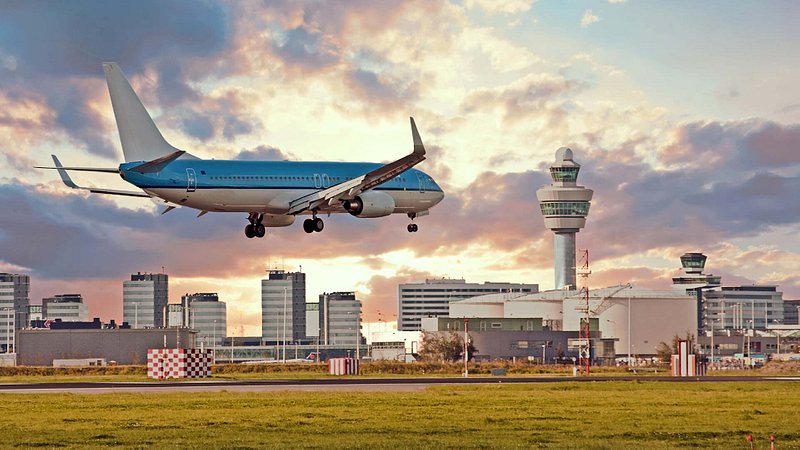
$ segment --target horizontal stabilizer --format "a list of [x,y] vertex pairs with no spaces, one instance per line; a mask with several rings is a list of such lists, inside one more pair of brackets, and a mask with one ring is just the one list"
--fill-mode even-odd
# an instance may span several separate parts
[[150,195],[142,191],[130,191],[99,188],[88,188],[79,186],[71,179],[66,170],[55,155],[51,155],[53,159],[56,169],[65,185],[73,189],[86,190],[92,193],[137,197],[150,198]]
[[41,169],[55,170],[78,171],[93,172],[106,173],[110,173],[119,174],[119,168],[106,168],[84,167],[54,167],[38,166],[34,166],[34,168]]

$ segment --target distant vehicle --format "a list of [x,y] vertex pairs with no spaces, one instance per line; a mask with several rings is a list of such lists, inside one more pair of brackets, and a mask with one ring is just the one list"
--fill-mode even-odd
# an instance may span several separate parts
[[[413,153],[388,164],[381,163],[204,160],[171,146],[164,138],[116,63],[103,63],[104,68],[123,151],[125,162],[114,168],[64,167],[56,156],[52,155],[55,167],[36,167],[57,170],[64,183],[70,188],[87,190],[94,193],[156,199],[165,206],[164,214],[180,206],[198,209],[198,218],[209,212],[239,212],[248,214],[245,235],[249,238],[265,236],[265,227],[283,227],[292,225],[298,215],[312,215],[302,223],[305,233],[321,232],[325,226],[319,214],[347,213],[360,218],[376,218],[398,213],[406,214],[412,222],[407,227],[408,232],[416,232],[419,228],[412,220],[425,215],[444,198],[444,193],[431,176],[412,168],[425,159],[425,150],[413,118],[411,124],[413,143]],[[134,191],[80,187],[71,180],[67,171],[86,171],[118,174],[139,189]]]

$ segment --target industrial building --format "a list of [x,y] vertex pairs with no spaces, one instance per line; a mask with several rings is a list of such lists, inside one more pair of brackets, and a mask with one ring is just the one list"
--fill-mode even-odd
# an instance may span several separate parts
[[221,344],[225,338],[227,333],[227,314],[226,303],[219,300],[218,294],[214,293],[195,293],[182,296],[181,303],[181,312],[188,316],[188,326],[198,332],[198,339],[200,343],[206,347],[215,347]]
[[361,301],[357,300],[354,292],[332,292],[319,295],[319,319],[320,343],[324,345],[347,345],[355,347],[364,341],[361,331],[361,320],[362,306]]
[[165,313],[168,302],[168,274],[139,273],[130,275],[130,281],[123,281],[123,322],[129,323],[132,328],[160,328],[166,326],[165,319]]
[[421,319],[429,317],[445,317],[449,315],[451,301],[498,292],[513,293],[538,293],[538,284],[528,284],[501,282],[468,283],[463,279],[428,279],[420,283],[403,283],[398,286],[398,331],[418,331],[422,330]]
[[306,324],[305,320],[306,310],[306,274],[301,272],[286,272],[282,270],[269,270],[267,278],[262,280],[262,339],[265,343],[300,342],[306,338]]
[[[673,290],[654,290],[622,285],[590,290],[588,295],[589,329],[593,339],[602,339],[613,343],[613,352],[619,355],[654,355],[656,346],[662,341],[670,342],[675,334],[683,335],[696,331],[696,299],[686,293]],[[560,331],[577,333],[586,314],[586,298],[581,290],[554,290],[531,294],[492,294],[455,301],[450,303],[450,318],[468,318],[478,332],[487,331]],[[609,342],[600,347],[594,343],[593,351],[595,355],[610,355]]]
[[28,307],[30,303],[29,297],[30,289],[30,277],[25,275],[6,273],[0,273],[0,351],[7,353],[13,352],[15,347],[15,330],[21,329],[28,320]]
[[88,306],[83,301],[81,294],[58,294],[51,297],[42,299],[41,311],[43,320],[55,320],[80,322],[88,320],[89,314]]
[[577,178],[581,165],[574,161],[572,149],[561,147],[556,151],[555,161],[549,168],[553,183],[538,190],[536,194],[539,201],[541,213],[544,217],[545,227],[554,232],[554,289],[576,288],[576,233],[585,226],[593,191],[577,184]]
[[52,366],[55,359],[104,359],[109,362],[113,361],[120,365],[147,364],[147,350],[151,348],[195,348],[197,333],[193,330],[176,328],[166,329],[95,328],[93,329],[51,329],[19,330],[18,335],[19,342],[17,356],[17,364],[25,366]]

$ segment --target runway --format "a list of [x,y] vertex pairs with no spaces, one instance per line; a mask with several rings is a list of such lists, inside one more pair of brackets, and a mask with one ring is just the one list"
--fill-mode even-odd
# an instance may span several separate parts
[[91,394],[116,393],[217,392],[223,391],[238,392],[315,391],[376,392],[409,392],[422,391],[432,386],[443,385],[535,384],[541,383],[586,382],[621,382],[640,381],[678,383],[749,382],[800,382],[800,377],[738,376],[672,377],[651,376],[592,376],[588,377],[484,377],[462,378],[335,378],[292,380],[198,380],[184,381],[178,380],[143,382],[76,382],[54,383],[14,383],[0,384],[0,393],[68,393]]

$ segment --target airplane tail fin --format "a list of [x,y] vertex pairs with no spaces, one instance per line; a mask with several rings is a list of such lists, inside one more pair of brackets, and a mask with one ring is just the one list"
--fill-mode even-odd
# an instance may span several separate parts
[[126,162],[155,160],[165,155],[172,154],[179,150],[172,146],[165,140],[122,72],[118,64],[112,62],[103,64],[105,74],[125,160]]

